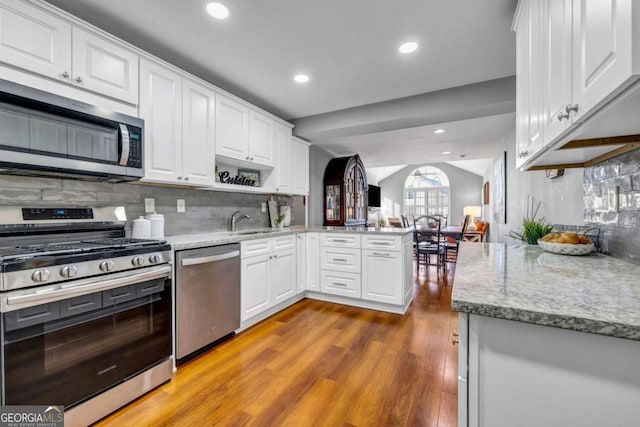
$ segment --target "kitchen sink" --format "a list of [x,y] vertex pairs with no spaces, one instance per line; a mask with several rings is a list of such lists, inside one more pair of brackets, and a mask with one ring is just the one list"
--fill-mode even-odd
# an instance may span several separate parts
[[263,234],[267,234],[278,231],[279,230],[267,229],[263,229],[261,230],[249,230],[232,232],[232,234],[241,235],[248,235]]

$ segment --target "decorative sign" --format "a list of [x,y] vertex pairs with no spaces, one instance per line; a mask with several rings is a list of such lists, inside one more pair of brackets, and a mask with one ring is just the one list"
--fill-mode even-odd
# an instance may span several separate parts
[[239,171],[237,176],[231,178],[229,171],[223,171],[218,173],[219,179],[221,183],[240,185],[249,186],[259,186],[259,171]]

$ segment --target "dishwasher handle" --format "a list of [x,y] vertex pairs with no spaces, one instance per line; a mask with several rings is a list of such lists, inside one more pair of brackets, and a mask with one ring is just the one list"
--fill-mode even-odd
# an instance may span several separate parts
[[215,262],[229,259],[241,256],[240,255],[240,250],[235,250],[237,251],[233,251],[217,255],[201,257],[187,258],[182,259],[181,264],[183,266],[188,266],[197,265]]

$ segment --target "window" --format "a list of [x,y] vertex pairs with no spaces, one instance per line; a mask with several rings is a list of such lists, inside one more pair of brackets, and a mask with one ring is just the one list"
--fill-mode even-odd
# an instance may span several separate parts
[[405,182],[405,196],[404,211],[406,215],[415,217],[426,215],[441,214],[447,216],[449,215],[449,195],[450,191],[448,178],[445,173],[439,169],[432,166],[423,166],[413,171],[407,178]]

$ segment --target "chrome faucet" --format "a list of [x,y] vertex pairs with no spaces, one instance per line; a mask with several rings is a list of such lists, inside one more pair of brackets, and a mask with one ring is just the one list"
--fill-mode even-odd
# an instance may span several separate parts
[[241,211],[237,211],[232,214],[230,222],[230,230],[233,231],[237,231],[237,223],[243,219],[249,219],[250,217],[249,215],[245,214],[241,214]]

